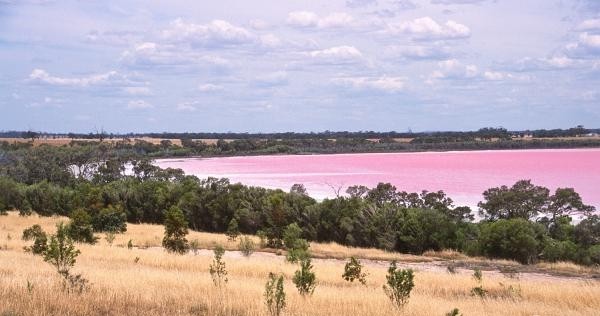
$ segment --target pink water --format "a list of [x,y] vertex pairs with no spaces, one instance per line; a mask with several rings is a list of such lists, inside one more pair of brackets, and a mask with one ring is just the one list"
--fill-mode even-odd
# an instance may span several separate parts
[[343,187],[342,192],[350,185],[365,185],[373,188],[378,182],[390,182],[400,190],[415,192],[423,190],[443,190],[459,205],[475,206],[482,198],[482,192],[489,188],[504,185],[511,185],[519,179],[531,179],[534,184],[546,186],[552,190],[558,187],[572,187],[581,194],[585,203],[593,205],[600,209],[600,149],[576,149],[572,150],[534,150],[398,153],[372,154],[308,155],[258,156],[215,158],[164,159],[156,162],[161,167],[182,168],[186,173],[202,177],[226,177],[232,181],[249,185],[288,190],[295,182],[304,184],[309,194],[317,198],[331,197],[335,195],[334,188]]

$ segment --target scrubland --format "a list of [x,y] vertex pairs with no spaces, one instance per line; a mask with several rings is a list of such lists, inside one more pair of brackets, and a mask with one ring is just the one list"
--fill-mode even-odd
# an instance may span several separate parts
[[[471,295],[471,289],[477,285],[468,269],[459,269],[459,273],[451,274],[442,269],[419,268],[450,260],[464,260],[465,266],[476,261],[453,252],[429,253],[425,256],[393,254],[373,249],[355,249],[333,244],[310,244],[315,257],[341,259],[354,255],[374,264],[364,264],[368,274],[366,286],[344,281],[341,276],[344,268],[343,260],[314,260],[317,286],[313,296],[303,298],[297,292],[291,280],[297,265],[285,263],[283,256],[261,252],[247,258],[229,253],[225,258],[229,281],[225,287],[219,289],[214,286],[208,271],[212,259],[209,252],[203,251],[198,254],[177,255],[168,253],[159,248],[163,232],[162,225],[129,225],[126,233],[117,235],[112,245],[107,244],[103,234],[96,245],[77,244],[81,252],[73,269],[91,282],[89,289],[81,294],[62,292],[60,278],[52,266],[44,262],[41,257],[25,253],[22,248],[30,243],[21,240],[22,230],[34,224],[39,224],[48,232],[53,232],[55,223],[68,219],[57,217],[20,217],[12,212],[0,218],[0,315],[266,315],[267,311],[263,299],[264,286],[269,272],[284,273],[287,299],[286,315],[444,315],[456,307],[464,315],[597,315],[600,310],[600,282],[589,278],[569,278],[522,273],[520,278],[511,278],[497,272],[484,271],[483,286],[489,293],[486,298]],[[401,267],[418,263],[415,274],[415,286],[409,302],[402,311],[395,309],[383,292],[382,286],[385,282],[386,264],[380,260],[399,259]],[[210,248],[219,243],[229,250],[237,249],[237,243],[228,241],[225,235],[191,232],[187,240],[197,240],[201,248]],[[540,269],[570,270],[574,273],[589,273],[591,268],[582,268],[572,264],[539,264]],[[519,265],[511,262],[499,262],[502,266]],[[126,245],[130,239],[134,247],[129,250]]]

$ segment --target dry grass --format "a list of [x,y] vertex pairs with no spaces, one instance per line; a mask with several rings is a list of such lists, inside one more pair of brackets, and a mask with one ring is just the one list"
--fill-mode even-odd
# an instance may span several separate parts
[[[266,315],[262,296],[268,272],[284,273],[288,305],[285,315],[398,315],[380,288],[385,280],[386,266],[366,266],[369,274],[367,286],[349,284],[342,280],[343,262],[335,260],[314,260],[318,282],[315,294],[309,298],[302,298],[290,282],[296,265],[286,264],[280,256],[258,254],[245,258],[226,253],[225,260],[229,274],[229,284],[220,291],[212,285],[208,269],[211,257],[203,255],[171,255],[157,248],[128,250],[124,245],[131,238],[135,244],[153,246],[160,244],[162,227],[150,225],[129,225],[128,233],[118,236],[112,248],[103,240],[97,245],[77,245],[81,252],[74,272],[83,274],[92,284],[89,290],[80,295],[61,292],[59,277],[54,270],[39,257],[23,253],[22,248],[26,243],[20,240],[22,230],[37,222],[50,232],[56,222],[65,219],[57,218],[19,217],[13,213],[0,219],[0,315],[258,315]],[[403,313],[407,315],[444,315],[456,306],[465,315],[597,315],[600,308],[600,284],[595,281],[581,280],[535,278],[516,280],[508,279],[496,273],[484,272],[484,286],[489,292],[489,298],[483,299],[471,296],[470,290],[476,283],[467,273],[453,275],[441,272],[416,271],[414,292]],[[231,249],[237,246],[223,235],[192,233],[189,239],[197,239],[204,246],[220,243]],[[347,249],[335,244],[312,245],[315,252],[331,252],[337,256],[349,251],[359,254],[374,255],[374,250]],[[30,292],[27,287],[28,282],[34,286]],[[510,285],[519,290],[508,290]]]

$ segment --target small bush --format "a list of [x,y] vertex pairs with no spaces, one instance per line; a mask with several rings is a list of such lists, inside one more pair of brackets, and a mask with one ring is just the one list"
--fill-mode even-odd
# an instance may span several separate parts
[[241,252],[244,256],[248,257],[254,252],[256,247],[254,242],[251,238],[247,236],[243,236],[240,240],[239,244],[239,248]]
[[360,261],[354,257],[351,257],[349,261],[345,264],[344,272],[342,276],[346,281],[352,282],[357,279],[361,284],[366,285],[366,278],[367,274],[361,271],[363,267]]
[[213,282],[215,286],[220,287],[228,282],[227,276],[228,272],[227,272],[225,264],[222,259],[223,255],[224,255],[225,251],[222,246],[217,246],[214,250],[214,258],[212,263],[209,268],[209,271],[211,275]]
[[265,286],[265,290],[264,294],[265,302],[269,315],[273,316],[277,316],[281,315],[286,305],[286,296],[284,290],[283,282],[284,278],[283,275],[276,276],[275,274],[269,272],[269,279]]
[[28,228],[23,231],[22,239],[27,241],[28,240],[34,240],[33,246],[28,247],[24,247],[25,252],[31,252],[32,254],[41,255],[47,250],[47,235],[40,226],[36,224]]
[[162,244],[167,251],[174,253],[182,254],[186,253],[189,247],[187,239],[185,237],[188,233],[188,224],[182,211],[177,206],[172,206],[167,212],[164,220],[165,232]]
[[297,241],[296,239],[295,247],[288,249],[286,256],[286,260],[291,263],[296,263],[306,259],[310,257],[309,247],[309,243],[306,240],[302,239],[298,239]]
[[386,294],[395,306],[402,309],[408,302],[412,290],[414,286],[414,274],[412,269],[398,269],[397,266],[396,261],[393,261],[388,269],[388,273],[386,277],[387,283],[383,288]]
[[226,233],[227,236],[229,241],[235,241],[240,234],[238,223],[236,219],[234,217],[229,223]]
[[459,310],[458,308],[454,308],[454,309],[447,313],[446,312],[446,316],[462,316],[462,315]]
[[96,215],[92,219],[92,224],[94,231],[101,232],[105,232],[122,233],[127,230],[126,213],[120,208],[116,208],[111,205],[110,207],[104,208]]
[[47,249],[44,253],[44,260],[54,266],[59,274],[63,277],[63,289],[69,292],[74,290],[80,293],[86,288],[88,281],[79,274],[74,275],[70,272],[76,261],[76,258],[81,252],[74,247],[73,241],[69,234],[69,228],[61,223],[57,224],[57,231],[55,235],[50,236],[50,241]]
[[67,226],[68,230],[68,234],[73,241],[87,243],[92,244],[96,243],[98,238],[94,236],[93,231],[94,233],[93,227],[91,223],[91,217],[85,210],[79,209],[72,212],[71,216],[71,220]]
[[481,271],[478,267],[474,269],[473,277],[475,280],[477,284],[477,286],[473,288],[472,289],[471,291],[472,295],[482,297],[482,298],[486,296],[487,292],[488,291],[483,288],[483,276]]
[[313,268],[310,257],[305,259],[300,262],[300,270],[296,271],[293,278],[293,282],[296,286],[299,292],[303,296],[308,295],[312,295],[315,289],[316,285],[316,278],[315,273],[311,270]]

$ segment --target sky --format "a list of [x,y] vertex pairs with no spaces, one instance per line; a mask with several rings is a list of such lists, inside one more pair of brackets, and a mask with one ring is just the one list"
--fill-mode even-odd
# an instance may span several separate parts
[[500,126],[515,130],[580,126],[600,128],[600,0],[344,0],[310,1],[288,0],[152,1],[0,0],[0,130],[31,130],[53,132],[187,132],[261,132],[345,130],[352,131],[398,131],[467,130]]

